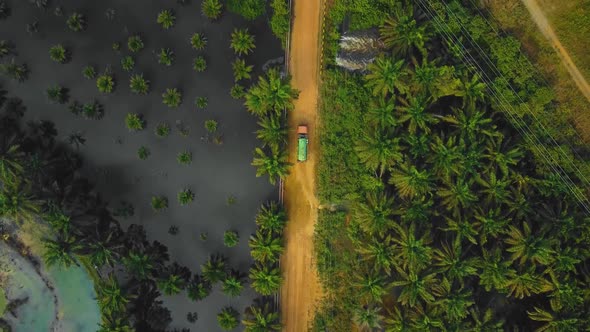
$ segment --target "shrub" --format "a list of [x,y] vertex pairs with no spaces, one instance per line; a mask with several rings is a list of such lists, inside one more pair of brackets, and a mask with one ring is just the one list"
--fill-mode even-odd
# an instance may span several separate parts
[[230,46],[234,51],[238,55],[247,55],[252,52],[256,48],[254,43],[255,39],[253,35],[249,34],[248,29],[234,29],[231,35],[231,41]]
[[87,103],[82,106],[82,110],[81,111],[84,117],[88,119],[97,120],[101,120],[104,115],[104,110],[102,105],[96,101],[92,101],[94,102]]
[[200,96],[202,97],[197,97],[195,100],[195,105],[197,108],[204,109],[206,108],[208,104],[208,100],[207,97]]
[[219,0],[204,0],[202,4],[202,14],[208,18],[212,20],[216,20],[217,19],[221,16],[222,10],[222,5]]
[[65,104],[68,100],[68,90],[65,88],[61,86],[57,85],[58,86],[53,86],[47,89],[46,91],[46,95],[50,102],[60,104]]
[[123,70],[129,72],[133,70],[135,64],[135,60],[130,56],[126,56],[122,58],[121,63]]
[[29,70],[26,64],[17,64],[13,58],[10,62],[6,63],[0,63],[0,73],[7,76],[16,81],[23,83],[28,77]]
[[171,49],[167,48],[161,48],[158,54],[158,61],[159,63],[167,66],[171,66],[173,63],[175,58],[174,53]]
[[178,89],[174,88],[169,88],[162,94],[163,102],[164,104],[171,108],[176,107],[178,107],[182,102],[182,95],[180,91]]
[[207,43],[207,38],[201,33],[195,33],[191,36],[190,41],[190,43],[193,49],[198,50],[202,50],[206,47]]
[[246,93],[245,87],[239,84],[236,84],[231,88],[230,93],[231,97],[235,99],[239,99],[244,97]]
[[142,117],[141,115],[134,113],[128,113],[125,118],[125,122],[127,127],[130,131],[139,131],[143,130],[145,126],[145,122]]
[[227,0],[227,9],[232,12],[233,12],[242,16],[248,20],[253,20],[260,16],[265,14],[266,0]]
[[218,124],[217,121],[213,120],[206,120],[205,123],[205,129],[210,133],[214,133],[216,132],[218,128]]
[[84,67],[82,72],[84,77],[87,79],[94,79],[96,76],[96,70],[94,66],[88,65]]
[[79,13],[75,12],[67,19],[67,25],[69,29],[75,32],[79,32],[85,30],[86,26],[86,20],[85,16]]
[[234,205],[235,204],[237,200],[235,196],[234,195],[230,195],[229,197],[228,195],[226,202],[228,206]]
[[163,10],[158,14],[157,19],[157,23],[161,25],[164,29],[168,29],[174,26],[176,19],[176,18],[172,10]]
[[59,63],[62,64],[66,63],[69,59],[69,55],[68,52],[64,46],[60,44],[59,44],[52,46],[49,51],[50,58],[54,61]]
[[133,93],[143,95],[147,94],[149,91],[150,85],[150,81],[145,79],[142,74],[136,74],[130,77],[130,88]]
[[113,42],[112,45],[112,50],[116,52],[119,52],[121,47],[121,44],[118,42]]
[[197,72],[201,72],[205,71],[207,67],[207,63],[204,57],[202,56],[197,56],[194,60],[193,65],[193,69]]
[[220,327],[224,330],[229,331],[234,329],[238,326],[239,322],[239,314],[234,308],[230,307],[225,307],[217,316],[217,320]]
[[111,74],[107,73],[101,75],[99,75],[96,81],[96,83],[98,90],[102,93],[112,93],[114,89],[115,85],[114,79]]
[[229,248],[236,246],[239,242],[239,236],[237,232],[228,230],[224,232],[224,245],[227,247],[231,247]]
[[245,60],[237,58],[232,64],[232,67],[234,75],[234,81],[237,82],[240,80],[245,79],[250,79],[253,66],[251,65],[246,65],[246,64]]
[[157,212],[167,208],[168,206],[168,199],[164,196],[153,196],[151,199],[151,205],[154,211]]
[[192,160],[192,153],[188,152],[189,151],[185,151],[180,153],[177,155],[177,162],[182,165],[187,165],[191,164]]
[[184,189],[178,193],[178,200],[181,206],[182,205],[186,205],[194,201],[195,196],[193,192],[189,189]]
[[286,47],[286,41],[288,36],[290,25],[290,16],[291,18],[290,10],[288,4],[286,0],[272,0],[271,5],[273,12],[270,21],[270,26],[272,31],[274,35],[280,39],[282,44],[283,48]]
[[144,44],[140,36],[138,35],[133,35],[128,38],[128,40],[127,44],[128,48],[131,52],[136,53],[140,51],[144,48]]
[[156,136],[161,137],[159,138],[164,138],[168,136],[169,136],[171,130],[169,125],[165,123],[161,123],[156,126],[155,131]]

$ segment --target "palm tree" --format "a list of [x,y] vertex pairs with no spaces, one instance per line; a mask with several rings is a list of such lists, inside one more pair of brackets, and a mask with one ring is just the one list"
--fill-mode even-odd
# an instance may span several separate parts
[[97,87],[100,92],[103,93],[112,93],[114,89],[115,85],[115,83],[114,79],[112,75],[108,73],[104,73],[104,74],[98,76],[96,82]]
[[381,309],[379,306],[374,306],[366,305],[368,306],[357,307],[354,311],[354,315],[353,319],[355,323],[358,327],[360,331],[373,331],[376,329],[381,330],[381,322],[383,321],[383,317],[380,313]]
[[487,138],[499,137],[500,133],[496,131],[495,125],[491,125],[493,120],[487,116],[485,112],[478,110],[468,110],[457,108],[452,108],[454,114],[443,117],[443,121],[448,123],[457,128],[457,132],[461,140],[472,142],[480,142]]
[[406,162],[401,164],[397,167],[393,168],[389,182],[389,183],[394,185],[398,190],[398,192],[401,197],[410,198],[417,196],[423,196],[428,194],[433,188],[433,179],[430,172],[427,170],[420,171],[413,165]]
[[231,297],[236,297],[240,295],[243,289],[244,285],[244,281],[245,275],[239,271],[232,269],[225,278],[222,283],[222,289],[223,293]]
[[359,224],[361,228],[365,233],[373,235],[377,234],[382,235],[384,234],[393,227],[393,198],[389,197],[385,192],[381,191],[377,192],[371,192],[367,194],[364,201],[354,206],[353,214],[355,219]]
[[251,65],[246,65],[246,64],[245,60],[238,58],[232,63],[232,67],[234,74],[234,81],[237,82],[240,80],[245,79],[250,79],[253,66]]
[[[30,193],[31,191],[30,184],[23,182],[16,176],[11,182],[4,182],[0,189],[0,217],[8,218],[18,223],[32,220],[37,216],[40,210],[39,204]],[[5,181],[4,174],[2,180]]]
[[157,284],[159,289],[166,295],[174,295],[180,293],[182,289],[184,289],[185,285],[185,281],[181,275],[173,274],[169,274],[166,278],[158,280]]
[[292,164],[288,162],[288,156],[285,150],[273,149],[271,147],[270,155],[267,155],[261,148],[255,148],[255,157],[250,165],[258,167],[256,174],[257,177],[267,174],[269,175],[269,180],[272,185],[276,184],[276,179],[284,179],[289,173],[289,168]]
[[202,4],[202,14],[208,18],[212,20],[216,20],[217,19],[221,16],[222,10],[222,5],[219,0],[204,0]]
[[21,161],[25,154],[20,150],[20,145],[16,144],[9,144],[0,154],[0,181],[7,183],[13,183],[17,178],[24,170]]
[[207,43],[207,39],[204,35],[203,33],[195,33],[191,36],[190,41],[190,43],[193,49],[198,50],[202,50],[206,47]]
[[372,90],[374,96],[382,96],[384,99],[388,95],[394,95],[395,89],[404,94],[408,89],[406,78],[408,75],[404,60],[395,61],[392,59],[381,56],[368,66],[369,74],[365,75],[366,86]]
[[510,140],[505,140],[503,136],[498,136],[496,139],[488,140],[485,157],[489,159],[491,165],[498,167],[504,176],[510,175],[511,171],[510,168],[518,164],[524,155],[523,151],[518,147],[514,147],[510,145]]
[[120,316],[120,314],[102,314],[102,321],[99,326],[99,330],[96,332],[135,332],[135,330],[130,326],[128,320]]
[[462,154],[454,136],[449,137],[446,142],[439,136],[435,136],[434,140],[431,144],[431,149],[433,153],[428,158],[433,165],[434,170],[436,174],[447,179],[452,174],[461,174],[463,170],[462,158]]
[[278,236],[270,231],[257,230],[255,235],[251,236],[248,244],[251,250],[251,255],[255,261],[263,263],[272,263],[277,262],[284,249],[282,242],[282,237]]
[[26,64],[17,64],[14,58],[10,62],[6,63],[0,63],[0,73],[3,74],[20,83],[24,82],[28,78],[29,70]]
[[139,35],[133,35],[128,38],[128,40],[127,44],[128,48],[132,53],[136,53],[143,49],[144,45],[143,41]]
[[490,208],[487,212],[481,209],[482,208],[477,208],[474,217],[480,224],[479,234],[480,232],[480,244],[483,245],[487,243],[489,237],[496,239],[499,235],[505,232],[505,228],[509,223],[509,221],[503,213],[500,207],[496,207],[495,209]]
[[387,294],[389,287],[384,276],[374,269],[371,270],[354,274],[354,281],[352,284],[356,295],[362,303],[382,303],[382,297]]
[[86,20],[85,16],[79,13],[75,12],[69,16],[66,22],[69,29],[75,32],[79,32],[85,30],[86,28]]
[[443,277],[439,284],[434,289],[434,294],[439,298],[434,305],[438,306],[450,322],[457,323],[462,321],[467,317],[469,308],[475,304],[473,300],[473,295],[471,291],[461,288],[457,289],[451,285],[453,284],[445,277]]
[[441,198],[442,202],[441,203],[446,206],[447,210],[451,210],[460,207],[465,208],[470,206],[477,201],[478,197],[471,191],[471,183],[460,177],[453,182],[444,181],[444,186],[437,191],[437,195]]
[[188,296],[191,300],[195,301],[199,301],[204,299],[210,294],[212,290],[212,286],[210,282],[201,276],[197,274],[195,274],[190,282],[188,283],[187,288]]
[[119,285],[117,278],[112,273],[106,278],[102,278],[97,285],[97,293],[99,306],[103,314],[110,315],[117,314],[125,312],[126,307],[129,302],[129,297]]
[[488,203],[500,204],[511,200],[510,197],[510,192],[508,188],[511,186],[512,182],[511,180],[506,178],[507,177],[498,178],[494,171],[487,172],[488,178],[487,180],[478,175],[475,179],[477,183],[481,185],[480,192],[486,196],[485,200]]
[[[443,322],[442,312],[433,304],[428,304],[428,303],[424,305],[418,304],[409,312],[408,316],[411,321],[411,327],[416,331],[444,331],[445,325]],[[456,331],[462,331],[465,329],[457,328]],[[449,327],[451,330],[453,329]]]
[[432,248],[429,246],[432,242],[428,232],[426,232],[420,237],[413,222],[408,228],[395,223],[393,229],[397,236],[393,237],[393,243],[396,244],[396,257],[401,264],[399,265],[403,268],[408,269],[412,272],[426,267],[431,264],[432,256]]
[[398,305],[395,303],[387,307],[388,314],[384,320],[385,330],[388,332],[407,332],[414,331],[411,326],[412,320],[407,316],[408,311],[404,310],[400,310]]
[[160,12],[157,17],[157,23],[161,25],[164,29],[168,29],[174,26],[176,19],[176,18],[172,10],[167,9]]
[[79,151],[80,147],[84,145],[86,141],[86,139],[84,136],[81,132],[73,132],[68,135],[66,139],[67,143],[73,146]]
[[280,321],[278,312],[271,310],[269,303],[256,303],[245,310],[245,316],[241,323],[245,326],[245,332],[265,332],[280,331],[282,327]]
[[293,100],[298,97],[299,91],[295,89],[291,86],[289,77],[281,77],[280,73],[277,68],[272,68],[267,71],[266,76],[261,76],[257,84],[247,91],[245,104],[248,110],[255,115],[261,116],[266,114],[271,110],[279,116],[283,110],[292,110],[294,106]]
[[69,90],[61,86],[57,85],[51,87],[46,90],[46,95],[49,101],[53,103],[60,104],[66,104],[69,98],[68,91]]
[[217,320],[220,327],[224,330],[228,331],[233,329],[237,327],[239,323],[239,314],[234,308],[230,307],[224,307],[221,311],[217,316]]
[[534,311],[527,311],[528,316],[531,320],[544,323],[545,324],[534,331],[539,332],[573,332],[580,331],[580,328],[582,328],[583,321],[578,318],[574,317],[568,317],[564,315],[557,314],[541,309],[537,307],[534,307]]
[[530,296],[533,294],[538,294],[551,291],[553,287],[551,283],[535,272],[535,267],[532,266],[523,272],[518,272],[507,281],[508,296],[512,296],[518,299],[522,299]]
[[378,128],[383,130],[389,128],[396,127],[398,124],[398,118],[397,120],[394,113],[395,109],[395,103],[393,98],[378,98],[377,101],[372,101],[370,107],[366,113],[366,117],[369,122]]
[[438,120],[434,114],[428,112],[428,107],[430,100],[429,98],[422,95],[416,96],[418,97],[413,96],[408,99],[400,98],[399,100],[402,105],[398,108],[401,113],[399,120],[400,123],[408,123],[408,130],[410,134],[415,134],[418,128],[428,135],[431,130],[430,126],[438,123]]
[[458,241],[461,241],[465,239],[472,243],[472,244],[477,245],[477,241],[476,236],[478,233],[479,225],[479,221],[472,221],[468,218],[462,215],[460,211],[456,210],[452,214],[452,218],[445,216],[446,227],[440,228],[442,230],[446,232],[454,232]]
[[144,95],[148,93],[150,88],[150,81],[144,78],[142,74],[136,74],[131,76],[129,86],[132,92],[136,94]]
[[283,124],[280,117],[275,114],[270,114],[266,116],[262,116],[258,124],[260,128],[256,132],[257,138],[263,143],[263,147],[268,146],[272,149],[277,149],[287,142],[287,136],[288,130]]
[[277,293],[280,288],[283,279],[282,278],[280,270],[277,266],[274,266],[267,264],[256,263],[249,271],[249,277],[251,281],[251,285],[254,290],[260,294],[264,296],[268,296]]
[[503,260],[501,250],[499,248],[489,251],[482,249],[482,253],[483,259],[481,263],[481,271],[479,274],[479,283],[486,291],[490,291],[493,288],[501,292],[505,291],[508,284],[508,280],[514,276],[515,272],[511,267],[511,262]]
[[69,56],[68,52],[64,46],[60,44],[59,44],[52,46],[49,51],[50,57],[52,60],[61,64],[65,63],[69,60]]
[[401,279],[391,283],[392,286],[397,287],[402,287],[398,300],[402,305],[407,305],[414,308],[420,301],[427,303],[435,303],[435,298],[432,292],[435,285],[439,283],[439,280],[437,280],[434,273],[428,274],[420,274],[419,272],[410,270],[408,273],[402,269],[398,269],[398,274]]
[[171,66],[173,63],[175,59],[175,53],[169,48],[161,48],[158,54],[157,55],[158,59],[158,63],[167,66]]
[[247,55],[254,50],[255,46],[255,39],[253,35],[249,34],[248,29],[239,29],[235,28],[231,35],[231,42],[230,46],[238,56]]
[[48,212],[42,217],[51,227],[53,231],[57,234],[61,235],[66,236],[70,235],[70,233],[72,226],[72,222],[71,218],[63,213],[55,204],[51,204],[48,209]]
[[456,95],[462,97],[463,97],[463,106],[472,109],[475,107],[475,103],[479,100],[483,100],[485,98],[486,84],[480,81],[481,77],[477,72],[469,80],[466,76],[461,80],[460,89]]
[[416,50],[420,51],[424,56],[426,52],[425,43],[428,41],[429,35],[426,24],[418,24],[414,18],[413,7],[400,5],[393,11],[393,15],[388,17],[380,29],[381,39],[387,48],[393,48],[394,54],[402,57],[406,57],[412,54]]
[[163,103],[169,107],[172,108],[178,107],[182,102],[182,93],[176,88],[168,88],[162,95]]
[[208,281],[209,283],[214,284],[224,279],[226,275],[227,263],[226,259],[222,256],[217,254],[210,256],[208,260],[205,264],[201,265],[201,271],[204,279]]
[[44,247],[45,251],[43,255],[43,259],[48,266],[52,266],[59,265],[68,268],[72,265],[78,265],[74,257],[75,253],[80,251],[82,247],[74,237],[62,236],[58,236],[56,240],[47,239],[43,240]]
[[257,227],[259,227],[261,231],[265,231],[269,233],[278,234],[282,234],[285,225],[287,221],[287,216],[283,206],[278,203],[274,201],[268,203],[261,206],[256,216],[255,220]]
[[474,308],[470,309],[470,315],[474,323],[472,330],[474,332],[500,332],[504,331],[504,319],[494,319],[494,311],[488,307],[482,316],[481,313],[477,307]]
[[127,256],[123,258],[123,263],[127,269],[128,272],[135,278],[139,280],[145,280],[152,277],[154,269],[153,261],[151,257],[145,253],[134,251],[130,251]]
[[522,265],[528,260],[535,264],[548,265],[553,261],[553,255],[555,252],[552,248],[552,244],[550,240],[546,239],[543,234],[533,234],[530,226],[528,222],[523,222],[523,231],[512,225],[509,225],[507,234],[508,238],[504,240],[509,246],[505,251],[512,253],[510,257],[511,261],[515,261],[518,260],[520,265]]
[[468,277],[477,275],[477,268],[479,260],[475,258],[465,258],[463,252],[463,247],[457,237],[450,246],[448,243],[442,243],[440,248],[435,248],[433,252],[434,266],[438,267],[437,272],[442,273],[447,277],[448,277],[450,282],[458,281],[463,288],[464,282]]
[[206,70],[207,66],[207,62],[204,56],[198,56],[194,58],[193,63],[193,69],[197,72],[203,72]]
[[373,237],[369,243],[361,243],[359,248],[356,249],[362,256],[362,261],[369,261],[372,265],[375,271],[384,271],[389,277],[393,265],[397,264],[395,256],[395,248],[391,236],[389,235],[382,238]]
[[354,148],[361,162],[368,168],[372,170],[379,171],[379,176],[382,177],[385,169],[403,161],[402,147],[400,145],[400,138],[394,136],[392,131],[375,130],[370,135],[366,134],[357,144]]

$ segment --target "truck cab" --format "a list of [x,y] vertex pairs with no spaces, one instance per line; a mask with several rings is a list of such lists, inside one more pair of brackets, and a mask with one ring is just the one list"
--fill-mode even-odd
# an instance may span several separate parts
[[307,160],[308,148],[308,129],[307,125],[299,125],[297,129],[298,144],[297,159],[298,162],[303,162]]

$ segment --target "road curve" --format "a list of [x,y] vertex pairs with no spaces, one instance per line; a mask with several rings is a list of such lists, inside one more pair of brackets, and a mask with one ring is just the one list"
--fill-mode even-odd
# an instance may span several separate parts
[[[283,331],[294,332],[302,332],[307,330],[314,316],[315,306],[321,296],[321,290],[314,262],[313,240],[314,228],[318,215],[317,211],[318,203],[316,195],[316,168],[319,145],[317,132],[318,124],[318,111],[321,23],[323,0],[294,0],[289,63],[293,86],[301,92],[295,103],[295,109],[288,114],[289,136],[289,159],[294,165],[284,184],[284,201],[288,216],[288,223],[285,233],[286,248],[281,260],[281,267],[284,279],[281,291],[281,312]],[[298,124],[307,124],[309,129],[309,153],[307,162],[297,163],[296,152],[297,148],[296,129]]]
[[561,43],[559,39],[539,5],[538,0],[521,0],[529,12],[532,18],[543,34],[550,42],[561,58],[564,65],[565,66],[581,92],[590,102],[590,86],[569,55],[567,51]]

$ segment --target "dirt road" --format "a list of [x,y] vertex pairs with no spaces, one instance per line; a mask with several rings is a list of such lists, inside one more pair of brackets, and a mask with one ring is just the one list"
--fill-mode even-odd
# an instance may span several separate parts
[[590,102],[590,86],[573,61],[566,50],[561,43],[559,39],[539,5],[538,0],[521,0],[531,15],[532,18],[543,34],[550,42],[553,47],[558,53],[562,60],[565,66],[581,92]]
[[[288,213],[288,224],[285,235],[286,249],[281,261],[282,272],[285,279],[281,292],[281,306],[284,331],[293,332],[307,331],[314,314],[314,307],[321,295],[321,291],[313,258],[313,242],[314,226],[317,219],[318,202],[315,193],[315,185],[318,144],[317,126],[318,122],[317,108],[319,91],[319,55],[321,16],[323,5],[323,0],[294,0],[294,20],[291,37],[290,57],[289,62],[293,86],[301,91],[293,112],[289,112],[289,159],[295,164],[291,169],[291,173],[285,182],[284,202]],[[307,124],[309,129],[309,153],[307,162],[296,163],[296,127],[300,124]]]

